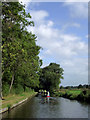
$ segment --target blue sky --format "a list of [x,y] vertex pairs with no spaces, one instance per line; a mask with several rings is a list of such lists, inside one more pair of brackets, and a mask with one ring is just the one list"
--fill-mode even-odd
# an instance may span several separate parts
[[58,63],[64,70],[64,80],[61,80],[61,85],[65,86],[69,85],[73,85],[86,84],[88,83],[88,3],[82,2],[80,3],[72,2],[28,2],[26,4],[26,11],[30,13],[35,24],[35,27],[28,27],[28,31],[32,31],[32,33],[35,33],[37,37],[37,44],[41,46],[44,49],[40,51],[39,57],[43,60],[43,64],[42,68],[50,64],[48,63],[54,62]]

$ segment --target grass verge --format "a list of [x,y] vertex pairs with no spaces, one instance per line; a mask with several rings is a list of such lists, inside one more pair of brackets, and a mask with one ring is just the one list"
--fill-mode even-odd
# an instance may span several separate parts
[[8,108],[21,101],[27,98],[31,97],[37,93],[33,91],[29,91],[31,92],[24,92],[20,94],[9,94],[8,96],[4,97],[4,100],[2,100],[2,109],[8,107]]

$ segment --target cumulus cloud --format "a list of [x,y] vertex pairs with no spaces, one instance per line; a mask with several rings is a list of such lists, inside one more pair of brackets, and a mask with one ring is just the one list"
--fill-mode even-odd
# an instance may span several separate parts
[[[74,86],[75,85],[85,83],[87,82],[88,83],[88,63],[88,57],[87,59],[88,51],[88,47],[87,43],[83,40],[84,38],[77,36],[72,33],[73,34],[65,34],[67,33],[57,28],[54,28],[54,24],[55,24],[52,20],[48,20],[49,13],[47,11],[41,10],[37,11],[33,10],[35,11],[31,11],[32,16],[33,16],[32,18],[36,24],[35,23],[35,27],[28,27],[28,30],[31,31],[36,34],[37,38],[37,44],[41,46],[43,49],[41,53],[40,54],[40,58],[43,59],[43,67],[51,62],[55,62],[60,64],[64,69],[64,77],[66,81],[62,82],[64,86],[65,85],[66,85],[68,80],[68,85],[69,85],[73,84],[71,81],[74,81]],[[80,24],[76,23],[71,23],[71,26],[68,25],[68,23],[67,23],[67,27],[75,27],[79,28],[80,26]],[[71,79],[72,76],[74,80]],[[64,25],[62,28],[63,29]]]
[[38,10],[40,11],[31,11],[32,17],[32,19],[36,22],[38,22],[38,24],[41,24],[41,21],[42,23],[47,16],[48,16],[48,12],[47,12],[43,10]]
[[[87,18],[88,16],[88,2],[87,1],[85,2],[76,2],[78,3],[74,2],[65,2],[64,5],[65,6],[69,7],[71,17],[76,18],[77,18],[77,17],[82,19],[83,18]],[[72,1],[73,0],[71,0],[71,1]],[[75,0],[75,1],[76,1],[77,0]]]

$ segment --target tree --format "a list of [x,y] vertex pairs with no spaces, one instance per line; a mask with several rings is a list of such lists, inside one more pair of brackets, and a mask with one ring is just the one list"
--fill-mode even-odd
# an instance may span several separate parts
[[45,89],[49,91],[52,91],[59,88],[59,85],[61,81],[59,80],[63,79],[63,71],[64,71],[60,66],[59,64],[54,63],[50,63],[49,66],[42,68],[41,74],[40,77],[40,88]]
[[81,84],[77,87],[79,88],[83,88],[83,86]]
[[25,91],[25,85],[29,87],[35,86],[39,86],[39,77],[38,72],[40,68],[40,61],[41,61],[38,56],[41,47],[36,45],[36,38],[37,38],[35,34],[31,34],[33,33],[27,31],[27,26],[34,26],[34,22],[30,20],[31,18],[31,16],[28,12],[28,15],[25,11],[25,6],[22,5],[18,2],[6,2],[2,3],[2,85],[5,86],[6,86],[6,82],[10,87],[9,88],[9,93],[11,90],[13,85],[14,87],[18,86],[18,84],[21,84]]

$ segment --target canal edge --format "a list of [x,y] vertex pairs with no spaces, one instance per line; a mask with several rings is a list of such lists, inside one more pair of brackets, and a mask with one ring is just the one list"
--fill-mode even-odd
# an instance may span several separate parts
[[12,105],[10,108],[6,107],[7,108],[0,109],[0,114],[1,114],[10,110],[14,108],[23,103],[29,99],[30,99],[38,94],[39,93],[34,93],[36,94],[32,95],[25,99],[17,103]]

